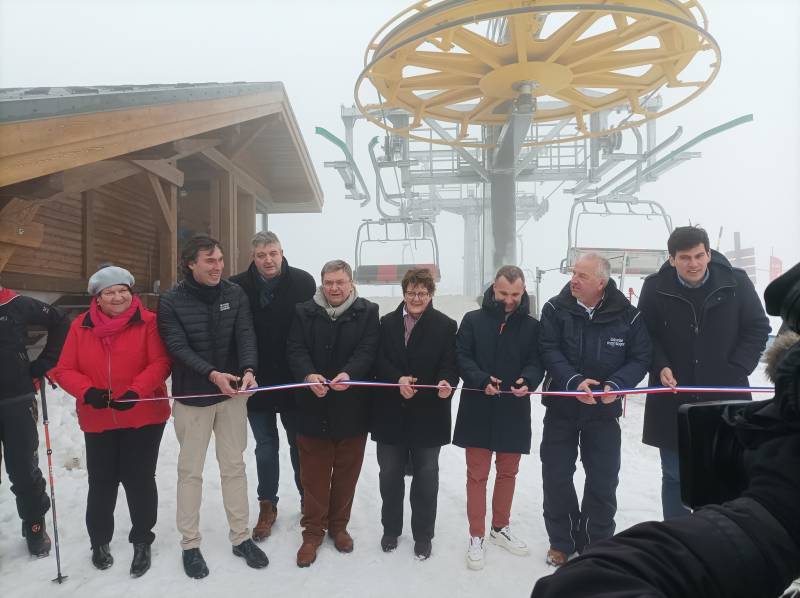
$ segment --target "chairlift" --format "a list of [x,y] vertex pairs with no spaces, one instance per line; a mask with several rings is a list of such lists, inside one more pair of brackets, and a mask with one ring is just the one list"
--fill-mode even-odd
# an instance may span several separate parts
[[594,216],[615,218],[626,216],[641,220],[659,220],[664,223],[667,238],[672,231],[672,220],[659,203],[647,200],[640,200],[630,196],[618,196],[587,200],[579,199],[574,202],[570,213],[568,233],[568,245],[566,258],[561,262],[561,272],[567,274],[571,272],[575,264],[583,255],[594,253],[606,258],[610,263],[612,276],[620,276],[620,286],[624,285],[625,275],[632,275],[642,277],[657,272],[669,256],[664,239],[659,239],[660,247],[654,248],[598,247],[583,245],[579,242],[579,234],[581,227],[581,219],[585,216]]
[[[433,225],[427,220],[408,218],[383,218],[378,220],[364,220],[357,230],[355,250],[355,262],[354,279],[356,283],[376,285],[391,284],[399,284],[408,269],[425,268],[430,270],[436,282],[440,280],[438,243]],[[388,247],[400,254],[400,261],[404,263],[382,263],[376,260],[375,249]],[[405,263],[405,253],[408,247],[413,248],[412,263]],[[420,254],[423,259],[416,259]]]

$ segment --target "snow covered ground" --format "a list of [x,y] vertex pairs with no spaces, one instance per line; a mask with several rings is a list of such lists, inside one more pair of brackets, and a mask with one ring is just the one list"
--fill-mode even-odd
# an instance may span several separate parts
[[[53,596],[170,596],[297,596],[415,598],[452,596],[485,597],[528,596],[536,579],[552,571],[543,563],[548,544],[542,517],[541,469],[538,452],[544,408],[534,399],[532,454],[522,459],[512,514],[512,528],[531,546],[531,555],[520,558],[488,543],[486,569],[476,572],[467,570],[464,559],[468,538],[465,501],[465,466],[463,449],[451,445],[443,448],[440,460],[440,487],[436,532],[431,560],[420,562],[413,557],[407,501],[405,532],[396,551],[387,555],[380,551],[380,502],[375,444],[370,440],[357,490],[349,529],[356,543],[353,554],[339,554],[329,539],[323,544],[316,563],[306,570],[295,566],[295,555],[300,543],[299,504],[285,442],[282,436],[279,515],[271,537],[261,544],[271,562],[265,570],[253,570],[231,554],[213,443],[207,455],[201,523],[204,554],[212,574],[204,580],[190,580],[183,573],[175,521],[176,502],[175,487],[178,447],[172,424],[168,423],[162,444],[157,476],[160,495],[152,569],[140,580],[128,577],[132,549],[127,540],[130,523],[122,487],[116,508],[116,532],[111,548],[116,564],[106,572],[93,568],[84,518],[87,483],[82,436],[74,412],[74,400],[58,390],[48,392],[48,400],[63,572],[70,577],[61,587],[49,581],[56,575],[55,554],[36,560],[28,556],[6,474],[0,487],[0,594],[5,598]],[[644,397],[636,395],[628,401],[627,416],[621,420],[623,443],[617,521],[618,531],[642,521],[660,518],[660,470],[657,450],[640,443]],[[436,297],[436,306],[458,320],[476,305],[474,300],[457,297]],[[256,517],[254,441],[250,435],[246,458],[253,523]],[[398,299],[378,300],[383,315],[396,306]],[[46,473],[46,455],[42,433],[41,466]],[[755,385],[766,384],[759,371],[750,381]],[[582,472],[579,465],[575,487],[582,488]],[[52,537],[50,514],[46,520]]]

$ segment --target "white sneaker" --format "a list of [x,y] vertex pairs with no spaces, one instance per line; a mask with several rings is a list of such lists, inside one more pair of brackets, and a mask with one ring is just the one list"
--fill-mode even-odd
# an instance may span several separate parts
[[512,533],[509,526],[505,526],[501,530],[496,531],[491,527],[490,534],[490,538],[491,542],[506,549],[513,554],[521,556],[529,555],[529,549],[526,543],[515,536]]
[[481,537],[475,536],[470,538],[469,548],[466,557],[468,568],[472,570],[478,570],[483,569],[485,563],[484,558],[485,549],[484,546],[484,539]]

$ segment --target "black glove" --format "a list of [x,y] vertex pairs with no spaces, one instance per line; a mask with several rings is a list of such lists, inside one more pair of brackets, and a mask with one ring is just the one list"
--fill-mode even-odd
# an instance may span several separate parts
[[800,517],[798,513],[800,502],[800,434],[796,433],[771,439],[749,453],[745,461],[750,481],[748,487],[742,494],[759,502],[778,520],[793,540],[800,546]]
[[37,359],[30,364],[29,369],[29,373],[32,379],[39,379],[45,376],[45,374],[51,369],[47,365],[40,360]]
[[136,400],[140,398],[136,392],[129,390],[122,395],[116,400],[111,400],[110,407],[113,409],[121,411],[125,411],[132,408],[137,404],[134,402],[118,402],[121,401]]
[[101,409],[109,407],[110,399],[110,393],[108,390],[91,387],[84,393],[84,403],[90,405],[96,409]]

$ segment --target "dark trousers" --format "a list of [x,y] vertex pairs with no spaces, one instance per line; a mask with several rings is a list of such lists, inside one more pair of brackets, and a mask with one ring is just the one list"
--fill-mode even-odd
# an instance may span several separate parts
[[689,514],[692,512],[684,506],[681,499],[681,489],[680,480],[679,457],[677,451],[661,448],[660,453],[662,473],[662,490],[661,492],[663,517],[664,521]]
[[[616,494],[620,464],[621,432],[617,420],[612,418],[592,419],[581,417],[565,417],[547,410],[544,421],[540,454],[542,462],[544,517],[551,547],[569,554],[580,552],[591,543],[612,536],[615,530]],[[579,448],[585,474],[585,483],[582,501],[579,506],[573,480]]]
[[45,481],[38,465],[38,437],[37,424],[38,414],[35,395],[31,395],[9,400],[0,400],[0,439],[6,471],[11,484],[11,491],[15,495],[18,514],[24,522],[34,522],[41,519],[50,508],[50,500],[46,493]]
[[[256,444],[255,449],[258,483],[257,492],[259,500],[269,500],[276,505],[279,499],[278,492],[280,471],[279,452],[279,434],[277,426],[277,413],[271,409],[263,411],[248,411],[248,418]],[[303,489],[300,474],[299,458],[296,440],[296,411],[288,411],[279,415],[287,436],[290,457],[294,474],[294,480],[302,503],[303,499]]]
[[86,523],[92,548],[111,542],[114,530],[114,512],[120,482],[125,490],[132,525],[128,542],[151,544],[155,538],[152,530],[156,523],[158,498],[155,474],[160,444],[165,425],[162,423],[135,429],[118,429],[95,433],[84,433],[85,438],[89,487],[86,512]]
[[405,484],[406,464],[410,462],[412,475],[410,490],[411,520],[412,535],[415,541],[430,541],[434,536],[439,480],[439,469],[438,462],[440,447],[424,448],[412,448],[402,445],[391,445],[377,442],[377,458],[379,466],[379,482],[382,501],[381,518],[385,535],[397,537],[401,535],[403,526],[403,511],[405,495]]
[[317,438],[297,434],[297,444],[300,456],[301,476],[304,492],[304,514],[301,519],[304,540],[320,542],[327,529],[333,533],[345,530],[349,521],[356,486],[362,465],[366,442],[366,434],[344,439]]

